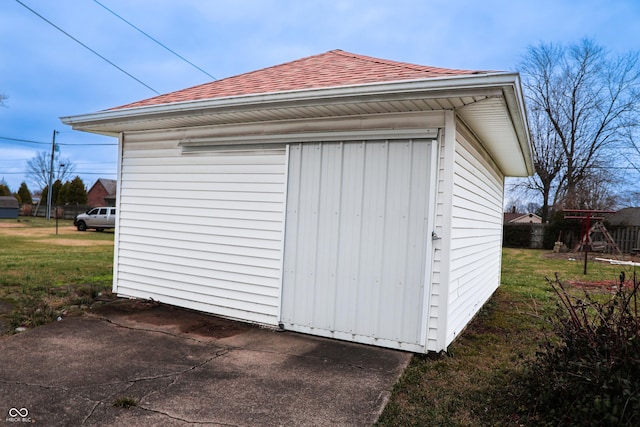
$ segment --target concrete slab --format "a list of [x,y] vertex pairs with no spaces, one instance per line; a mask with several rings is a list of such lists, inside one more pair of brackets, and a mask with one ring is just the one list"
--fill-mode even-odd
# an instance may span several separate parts
[[[237,426],[264,425],[303,426],[372,425],[383,409],[394,383],[409,362],[410,354],[396,351],[261,328],[164,305],[120,300],[102,307],[90,315],[66,319],[16,335],[0,337],[0,421],[17,422],[28,410],[25,420],[46,426],[93,425],[179,426],[190,424]],[[128,409],[113,405],[124,398],[135,399],[136,405]]]

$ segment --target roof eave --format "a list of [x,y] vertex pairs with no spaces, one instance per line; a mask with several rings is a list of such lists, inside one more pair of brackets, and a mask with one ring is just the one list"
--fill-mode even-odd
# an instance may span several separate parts
[[115,136],[122,130],[119,125],[140,123],[141,129],[143,123],[168,117],[177,117],[213,114],[230,111],[245,111],[285,107],[299,107],[311,105],[325,105],[333,103],[408,99],[418,97],[431,98],[453,96],[469,96],[482,95],[503,98],[517,139],[517,148],[525,166],[514,175],[517,176],[530,175],[534,172],[525,105],[518,73],[498,72],[486,74],[463,75],[424,79],[362,84],[357,85],[297,90],[282,92],[236,96],[118,109],[106,110],[90,114],[62,117],[62,122],[78,130]]
[[136,107],[105,110],[88,114],[60,117],[61,121],[65,124],[70,125],[75,129],[89,131],[92,126],[101,122],[115,122],[125,119],[129,121],[139,119],[146,119],[156,115],[193,113],[198,111],[248,107],[254,108],[266,104],[274,104],[286,103],[303,104],[310,101],[319,100],[331,100],[353,98],[376,95],[381,96],[402,93],[431,92],[441,90],[458,90],[490,87],[511,74],[507,73],[497,73],[493,74],[454,76],[413,80],[360,84],[356,85],[306,89],[269,93],[243,95]]

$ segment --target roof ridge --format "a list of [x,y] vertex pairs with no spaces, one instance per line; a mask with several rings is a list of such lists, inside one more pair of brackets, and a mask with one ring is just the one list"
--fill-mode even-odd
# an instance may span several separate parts
[[387,60],[385,59],[358,54],[353,53],[338,49],[327,52],[328,53],[334,53],[353,58],[375,63],[396,66],[400,66],[414,70],[422,70],[425,68],[433,68],[435,67],[423,66],[419,66],[418,64],[414,64],[397,61]]
[[[255,70],[250,71],[235,75],[223,78],[215,81],[216,82],[228,79],[242,76],[246,76],[272,69],[280,68],[289,65],[299,62],[306,61],[310,59],[322,56],[328,53],[333,52],[331,51],[326,52],[304,57],[282,63],[274,65],[269,66]],[[209,84],[214,82],[204,83]]]
[[487,73],[493,71],[473,70],[461,69],[445,68],[411,63],[402,61],[396,61],[348,52],[340,49],[335,49],[326,53],[333,53],[357,59],[368,61],[374,63],[400,67],[417,71],[423,71],[428,70],[436,72],[441,72],[447,74],[454,72]]

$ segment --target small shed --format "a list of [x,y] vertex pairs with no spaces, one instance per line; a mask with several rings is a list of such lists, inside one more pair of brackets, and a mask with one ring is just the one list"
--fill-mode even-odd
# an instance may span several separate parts
[[533,172],[531,149],[520,80],[518,73],[446,69],[392,61],[336,50],[90,114],[62,118],[63,122],[78,130],[115,136],[119,139],[117,205],[119,212],[115,238],[114,292],[124,297],[147,298],[236,319],[322,336],[416,352],[444,351],[500,285],[504,181],[505,176],[527,176]]
[[20,208],[18,200],[12,196],[0,196],[0,219],[17,219],[19,215],[19,208]]

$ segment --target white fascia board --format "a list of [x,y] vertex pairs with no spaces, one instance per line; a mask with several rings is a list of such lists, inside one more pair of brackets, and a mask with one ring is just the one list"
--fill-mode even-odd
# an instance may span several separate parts
[[463,92],[478,90],[498,89],[506,85],[513,85],[517,78],[516,73],[497,73],[466,76],[456,76],[415,80],[364,84],[358,85],[288,91],[272,93],[227,97],[120,109],[104,110],[99,112],[82,115],[61,117],[62,122],[77,129],[90,129],[91,125],[103,122],[131,121],[148,119],[154,116],[192,114],[199,112],[221,110],[228,108],[254,108],[272,104],[284,104],[303,105],[312,101],[344,100],[375,96],[382,97],[404,95],[409,96],[423,93],[426,98],[430,92],[444,91]]
[[514,80],[512,86],[505,86],[504,90],[504,97],[517,137],[520,147],[529,175],[532,175],[536,172],[533,164],[533,153],[530,138],[530,133],[528,125],[528,118],[520,79],[518,74],[514,74]]

